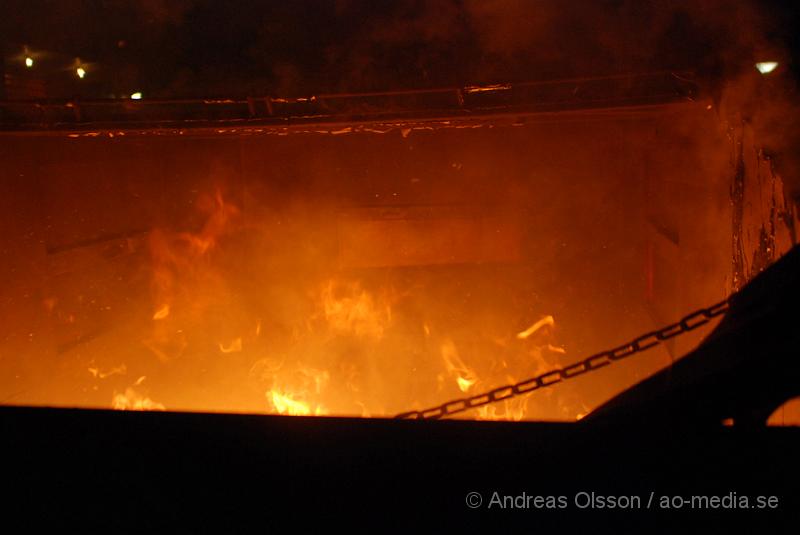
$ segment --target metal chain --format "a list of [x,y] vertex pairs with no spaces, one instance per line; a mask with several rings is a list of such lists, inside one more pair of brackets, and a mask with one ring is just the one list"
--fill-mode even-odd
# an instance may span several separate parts
[[432,408],[416,411],[405,412],[397,415],[397,419],[437,419],[478,407],[528,393],[587,373],[646,350],[674,337],[693,330],[707,323],[712,319],[726,312],[729,306],[729,298],[709,307],[700,309],[684,317],[680,321],[638,337],[628,343],[606,351],[598,353],[562,368],[555,369],[518,383],[502,386],[484,393],[465,398],[453,400]]

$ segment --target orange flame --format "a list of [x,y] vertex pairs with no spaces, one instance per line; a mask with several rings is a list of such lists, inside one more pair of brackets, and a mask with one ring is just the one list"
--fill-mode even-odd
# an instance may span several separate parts
[[169,304],[164,304],[155,312],[153,316],[153,320],[160,320],[166,318],[170,312],[170,308]]
[[273,390],[268,394],[278,414],[297,416],[311,415],[311,410],[308,404],[293,399],[287,394],[283,394],[277,391]]
[[142,376],[135,382],[133,386],[127,388],[124,393],[115,393],[112,399],[112,408],[118,410],[149,411],[162,411],[166,410],[164,405],[155,401],[143,394],[136,388],[142,384],[146,377]]
[[[434,402],[448,389],[470,395],[510,382],[507,376],[533,374],[546,363],[544,355],[558,356],[564,349],[549,343],[554,317],[546,315],[522,332],[508,331],[504,320],[493,331],[476,324],[455,325],[436,308],[436,302],[403,289],[395,292],[396,279],[376,287],[377,278],[316,272],[289,297],[296,314],[272,313],[266,301],[255,299],[242,306],[238,284],[230,275],[259,276],[263,264],[270,276],[284,274],[268,264],[248,263],[245,271],[229,271],[234,263],[226,256],[253,237],[261,240],[263,228],[248,222],[231,224],[239,210],[217,193],[197,200],[206,217],[199,231],[193,233],[158,230],[151,232],[149,243],[153,267],[152,322],[146,322],[150,331],[139,340],[163,364],[179,365],[195,357],[202,373],[239,365],[249,367],[248,381],[252,393],[244,392],[235,401],[243,406],[281,415],[369,414],[386,415],[400,409],[388,398],[405,393],[393,373],[414,373],[429,390],[411,393],[422,405]],[[470,418],[519,420],[526,416],[528,398],[516,398],[469,413]],[[114,393],[112,407],[124,410],[164,410],[164,406],[140,391],[141,380],[121,393]],[[111,374],[92,363],[91,373],[99,379]],[[272,296],[271,279],[266,279],[266,295]],[[513,343],[517,340],[536,339],[536,344]],[[409,315],[410,311],[425,310],[423,317]],[[263,282],[257,278],[245,282]],[[386,354],[392,358],[374,358]]]
[[267,395],[278,414],[294,416],[303,416],[312,415],[319,416],[328,413],[321,405],[316,406],[313,411],[309,403],[296,399],[291,395],[287,393],[283,393],[277,390],[271,390]]
[[112,368],[106,372],[101,371],[98,367],[92,367],[88,368],[89,373],[96,378],[103,379],[113,375],[125,375],[127,372],[127,368],[125,364]]
[[544,327],[547,326],[553,326],[555,322],[553,316],[549,315],[542,318],[533,324],[525,330],[517,334],[516,337],[521,340],[524,340],[528,338]]
[[440,351],[448,373],[454,376],[459,389],[463,392],[467,392],[476,383],[478,379],[474,371],[465,365],[459,356],[457,349],[451,340],[446,340],[441,346]]
[[222,353],[233,353],[242,351],[242,337],[237,337],[228,344],[219,343],[219,348]]
[[321,298],[323,314],[330,328],[336,332],[355,335],[361,337],[381,338],[391,321],[391,308],[388,303],[378,303],[372,295],[360,287],[359,283],[344,283],[331,280],[322,287]]

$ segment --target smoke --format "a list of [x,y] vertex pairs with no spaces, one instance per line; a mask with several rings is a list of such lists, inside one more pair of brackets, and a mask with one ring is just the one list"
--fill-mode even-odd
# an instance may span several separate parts
[[[231,3],[209,0],[75,1],[7,0],[0,18],[0,39],[9,63],[23,44],[59,60],[41,64],[65,77],[63,66],[78,57],[95,67],[82,87],[52,87],[51,97],[73,97],[76,91],[87,91],[81,97],[105,97],[143,91],[146,97],[191,97],[265,95],[305,96],[321,92],[367,91],[540,80],[663,70],[695,70],[707,93],[713,97],[724,118],[738,115],[755,129],[759,140],[773,157],[777,170],[788,177],[795,197],[800,187],[792,178],[800,167],[796,80],[796,16],[788,3],[777,1],[665,0],[661,1],[617,0],[396,0],[381,2],[358,0]],[[768,78],[752,69],[756,60],[779,60],[781,68]]]
[[88,0],[60,3],[12,0],[7,5],[3,36],[8,53],[22,43],[68,57],[78,56],[103,68],[111,86],[117,70],[132,66],[151,96],[206,96],[213,93],[346,91],[553,78],[659,69],[694,69],[716,77],[732,76],[764,50],[780,51],[788,36],[785,8],[751,2],[724,3],[717,0],[648,2],[620,0],[558,2],[554,0],[398,0],[377,3],[363,0],[344,0],[328,3],[301,1],[286,3],[228,3],[196,0],[124,2],[114,1],[99,4]]
[[755,56],[755,51],[781,46],[771,42],[780,26],[779,15],[747,1],[725,6],[718,1],[680,2],[640,2],[625,0],[559,2],[514,0],[472,0],[432,2],[407,1],[387,3],[383,10],[363,16],[360,3],[348,2],[337,13],[338,23],[359,22],[328,46],[327,80],[350,90],[366,85],[371,87],[424,86],[433,83],[473,83],[493,81],[529,80],[662,69],[694,69],[718,77],[734,72]]
[[[706,94],[712,97],[723,121],[749,124],[795,198],[800,194],[800,124],[797,117],[796,17],[789,4],[778,1],[669,0],[645,2],[638,0],[398,0],[379,2],[360,0],[230,3],[207,0],[148,0],[140,2],[75,0],[71,2],[9,0],[0,19],[0,40],[8,59],[22,43],[68,62],[79,56],[94,67],[83,87],[53,88],[51,97],[72,97],[75,91],[87,91],[82,97],[103,97],[141,91],[148,97],[191,97],[265,95],[304,96],[322,92],[372,91],[555,79],[664,70],[694,70]],[[779,61],[779,70],[766,77],[756,72],[752,65],[763,60]],[[55,60],[48,67],[65,76]]]

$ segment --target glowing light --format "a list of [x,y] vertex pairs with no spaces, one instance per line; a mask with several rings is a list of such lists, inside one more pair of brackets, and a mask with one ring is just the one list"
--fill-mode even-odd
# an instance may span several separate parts
[[219,343],[218,345],[221,352],[226,353],[242,352],[242,339],[243,338],[239,337],[234,339],[228,344]]
[[779,63],[774,61],[769,61],[765,62],[759,62],[755,64],[756,69],[762,74],[767,74],[772,72],[778,67]]
[[169,304],[164,304],[161,308],[156,311],[153,316],[153,320],[160,320],[165,318],[169,315],[170,311],[170,307]]
[[322,310],[329,327],[336,332],[343,334],[350,334],[360,337],[380,339],[391,322],[391,308],[388,303],[375,297],[355,283],[347,283],[331,280],[322,289]]
[[115,393],[112,400],[112,408],[116,410],[151,411],[165,411],[166,409],[164,405],[155,401],[132,388],[127,388],[125,393]]
[[282,394],[274,390],[270,392],[272,402],[277,412],[282,415],[303,416],[310,415],[311,411],[309,405],[306,403],[292,399],[289,395]]
[[115,393],[112,400],[112,408],[118,410],[151,411],[162,411],[166,410],[164,405],[153,400],[145,395],[135,387],[140,387],[146,378],[145,376],[141,376],[132,386],[127,388],[124,393]]
[[29,57],[25,57],[25,63],[26,67],[30,68],[33,67],[34,63],[34,61],[32,57],[28,56]]
[[459,388],[462,392],[466,392],[476,383],[478,379],[474,371],[465,365],[463,361],[459,357],[457,349],[454,343],[447,339],[441,346],[440,350],[448,373],[456,376],[456,382]]
[[467,392],[474,384],[476,380],[474,379],[461,377],[457,377],[456,381],[460,390],[463,392]]
[[106,372],[101,371],[98,367],[92,367],[88,368],[88,372],[94,377],[100,379],[104,379],[111,376],[119,374],[120,375],[125,375],[127,372],[127,368],[125,364],[112,368]]
[[138,100],[142,99],[142,93],[137,91],[137,92],[132,93],[130,96],[130,98],[134,100]]
[[76,73],[79,78],[82,79],[84,78],[86,74],[86,70],[82,67],[78,67],[76,70]]
[[532,325],[524,331],[520,332],[515,336],[519,339],[522,340],[526,339],[542,328],[546,326],[553,326],[555,322],[552,316],[548,315],[539,320]]

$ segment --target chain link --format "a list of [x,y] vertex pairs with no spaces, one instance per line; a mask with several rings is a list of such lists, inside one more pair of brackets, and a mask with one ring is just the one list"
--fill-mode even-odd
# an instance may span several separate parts
[[514,384],[502,386],[484,393],[465,398],[450,401],[436,407],[422,410],[405,412],[397,415],[397,419],[437,419],[528,393],[596,370],[623,359],[644,351],[681,334],[691,331],[707,323],[712,319],[725,313],[729,306],[729,298],[716,304],[693,312],[677,322],[640,336],[628,343],[606,351],[595,354],[562,368],[558,368]]

